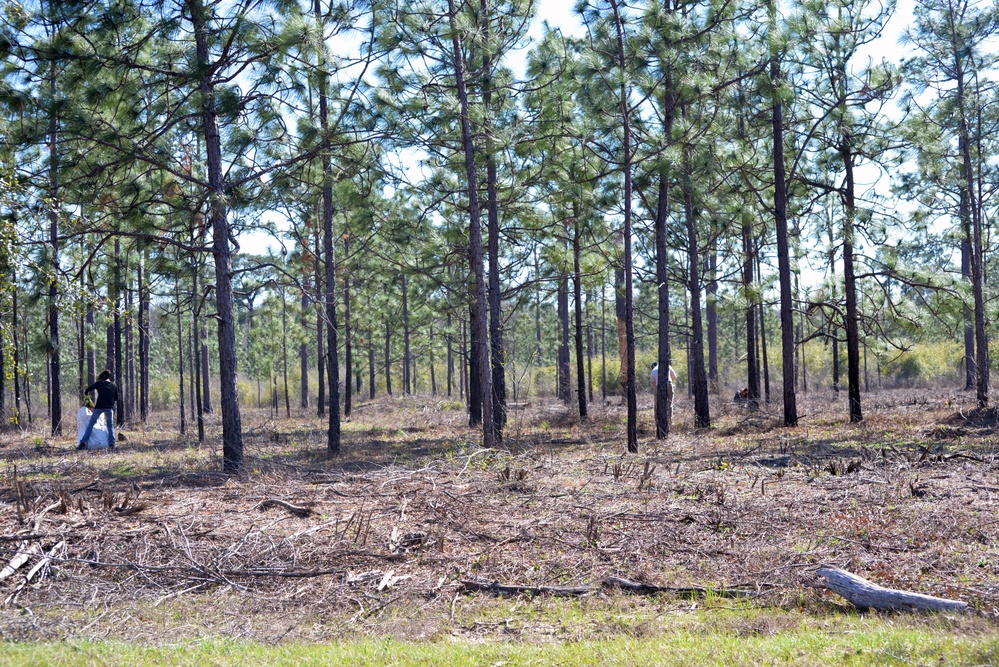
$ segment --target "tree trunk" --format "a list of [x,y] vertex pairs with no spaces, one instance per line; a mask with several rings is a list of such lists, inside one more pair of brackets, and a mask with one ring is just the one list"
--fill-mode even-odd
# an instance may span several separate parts
[[[975,345],[975,321],[973,308],[965,302],[964,309],[964,319],[965,323],[964,336],[965,360],[965,373],[966,377],[965,390],[970,390],[976,387],[977,381]],[[970,284],[972,283],[971,263],[972,246],[970,225],[965,224],[970,216],[961,215],[964,236],[961,245],[961,269],[963,279]],[[962,211],[967,205],[966,200],[966,193],[962,187],[961,195],[962,199],[961,205]]]
[[[196,407],[196,414],[199,444],[204,442],[205,436],[203,400],[201,392],[201,369],[199,364],[193,362],[194,380],[194,390],[191,394],[195,397]],[[192,273],[192,325],[193,329],[192,342],[199,340],[200,326],[199,322],[201,303],[199,299],[199,272],[197,265]],[[192,345],[192,358],[194,351]]]
[[[784,158],[784,136],[782,102],[775,89],[772,110],[773,151],[774,171],[774,206],[780,290],[780,315],[782,339],[784,426],[796,426],[798,421],[796,400],[794,359],[795,355],[795,347],[790,260],[787,219],[787,200]],[[777,88],[781,85],[782,76],[778,59],[773,57],[770,64],[772,85]]]
[[534,247],[535,282],[535,329],[537,350],[536,348],[535,366],[541,367],[543,360],[541,314],[541,282],[540,265],[538,257],[537,246]]
[[989,405],[990,376],[988,342],[986,323],[984,288],[984,261],[983,228],[980,210],[976,203],[975,178],[970,146],[971,142],[969,123],[966,110],[966,99],[963,62],[958,52],[957,36],[953,37],[959,120],[959,149],[962,158],[961,169],[962,186],[967,192],[967,197],[962,196],[962,203],[967,202],[967,208],[961,211],[965,227],[971,229],[971,270],[974,312],[975,347],[976,351],[976,397],[979,408],[985,408]]
[[447,313],[447,321],[446,325],[447,329],[446,339],[447,349],[447,394],[450,399],[452,395],[454,369],[453,340],[452,329],[452,315],[449,309]]
[[[325,66],[324,58],[320,57],[319,64],[320,74],[318,78],[319,112],[321,139],[323,181],[322,188],[322,203],[323,254],[325,262],[324,299],[326,330],[327,371],[329,386],[329,415],[327,439],[327,450],[332,455],[339,455],[341,447],[341,434],[339,386],[338,334],[335,298],[336,294],[334,245],[335,241],[333,221],[333,174],[327,91],[328,73],[323,70]],[[315,0],[314,9],[317,25],[322,26],[320,0]]]
[[402,304],[403,326],[404,345],[403,368],[403,379],[404,395],[410,395],[413,393],[411,371],[412,366],[410,324],[409,320],[408,299],[408,282],[406,274],[404,272],[401,277],[402,287]]
[[[317,309],[316,319],[317,365],[317,414],[320,418],[325,416],[326,396],[326,364],[324,319],[321,309]],[[324,294],[322,267],[320,259],[320,241],[317,229],[314,245],[316,249],[315,271],[316,281],[316,293],[318,299]]]
[[602,398],[606,403],[607,397],[607,381],[606,358],[606,296],[605,292],[606,284],[606,279],[601,286],[601,341],[600,345],[601,349],[601,386]]
[[285,289],[282,285],[280,289],[280,295],[282,303],[282,367],[283,391],[286,410],[286,418],[290,419],[290,398],[288,368],[288,346],[287,341],[288,337],[287,314],[287,302]]
[[[50,111],[49,126],[49,195],[52,199],[48,204],[51,259],[49,267],[52,271],[52,277],[49,283],[48,304],[48,323],[50,343],[49,354],[49,371],[51,382],[49,399],[51,410],[51,433],[55,436],[62,435],[62,410],[60,346],[58,277],[59,273],[59,174],[58,133],[59,121],[57,112],[53,107]],[[49,91],[53,106],[57,95],[55,69],[54,65],[50,68]]]
[[125,305],[126,309],[126,323],[124,331],[125,343],[125,358],[126,394],[127,398],[125,407],[126,411],[125,420],[130,423],[134,421],[137,395],[136,387],[134,329],[133,323],[135,319],[134,314],[134,297],[130,279],[129,285],[126,289]]
[[[353,343],[351,313],[351,300],[349,274],[344,271],[343,286],[344,312],[345,369],[345,377],[344,418],[350,417],[352,409],[352,397],[353,393],[351,385],[352,373],[354,367],[353,356]],[[344,257],[348,257],[349,249],[349,235],[345,233],[344,238]]]
[[374,400],[376,396],[376,383],[375,360],[375,350],[374,331],[370,329],[368,331],[368,355],[369,377],[369,399]]
[[[771,391],[769,367],[768,345],[767,340],[766,316],[767,310],[765,305],[761,299],[759,303],[759,311],[760,335],[764,383],[764,400],[768,405],[771,401]],[[760,252],[759,246],[756,251],[756,273],[758,282],[762,283]]]
[[571,398],[570,373],[569,332],[568,294],[567,277],[563,274],[559,279],[557,291],[557,306],[559,325],[559,336],[557,380],[557,394],[559,399],[564,402],[568,402]]
[[626,73],[627,72],[624,45],[624,28],[617,0],[610,0],[614,15],[617,37],[617,55],[621,78],[620,91],[620,112],[622,117],[623,133],[624,206],[624,233],[625,313],[625,329],[626,353],[623,358],[622,366],[625,374],[625,389],[627,408],[627,450],[632,453],[638,453],[636,380],[635,365],[635,340],[633,315],[632,200],[633,191],[632,174],[632,156],[629,100],[630,94]]
[[431,390],[432,396],[437,396],[437,388],[435,370],[435,362],[433,350],[433,330],[432,324],[428,336],[428,343],[429,365],[431,385]]
[[[669,185],[667,173],[659,173],[657,208],[655,222],[656,275],[658,302],[657,337],[658,348],[657,359],[659,368],[655,399],[655,407],[656,439],[665,439],[670,435],[672,410],[669,387],[670,377],[669,372],[672,362],[670,327],[670,312],[669,293],[667,224],[669,208]],[[671,93],[667,99],[667,115],[666,128],[672,128],[673,97]]]
[[95,301],[95,290],[91,273],[88,269],[87,275],[88,288],[87,291],[88,295],[86,317],[86,327],[87,349],[86,353],[87,371],[87,381],[85,386],[89,386],[94,383],[96,376],[96,352],[94,342],[96,336],[95,315],[94,305]]
[[574,216],[573,251],[574,266],[573,271],[575,330],[575,342],[577,385],[577,399],[580,418],[584,422],[587,418],[586,382],[583,330],[582,297],[582,289],[580,233],[580,224],[578,216]]
[[459,366],[460,372],[460,397],[463,399],[467,398],[469,381],[468,374],[469,366],[466,325],[463,317],[460,324],[461,335],[460,344],[460,362]]
[[487,218],[488,292],[491,375],[493,398],[493,419],[496,439],[501,439],[507,418],[507,394],[505,378],[505,361],[499,263],[499,245],[500,227],[498,218],[497,169],[494,144],[492,98],[492,82],[493,66],[490,37],[489,5],[487,0],[480,0],[480,18],[483,35],[483,59],[481,83],[482,104],[484,109],[484,125],[486,170]]
[[694,208],[692,173],[689,152],[685,156],[685,177],[683,181],[684,207],[687,232],[689,273],[688,280],[688,290],[690,295],[691,339],[690,351],[691,387],[693,392],[695,415],[695,426],[706,428],[710,426],[709,388],[704,356],[704,335],[701,310],[701,288],[700,284],[697,224]]
[[125,371],[123,363],[123,331],[121,315],[123,311],[123,282],[122,261],[120,241],[117,237],[114,244],[114,274],[115,293],[113,301],[114,314],[113,319],[114,355],[113,378],[118,387],[118,409],[115,410],[116,426],[120,427],[124,425],[127,411],[127,395],[125,386]]
[[[300,388],[300,407],[307,410],[310,406],[310,401],[308,343],[304,339],[300,342],[299,349],[300,375],[301,375]],[[307,314],[310,307],[310,299],[307,291],[308,287],[308,281],[306,281],[306,290],[303,290],[301,297],[301,310],[300,323],[303,332],[308,332],[308,327]]]
[[186,435],[187,431],[187,423],[185,399],[185,391],[183,331],[182,310],[182,299],[180,281],[180,277],[178,273],[175,282],[176,305],[177,309],[178,346],[177,355],[178,353],[179,394],[179,402],[180,420],[179,429],[181,435]]
[[757,308],[757,297],[754,285],[755,261],[754,252],[755,248],[752,233],[752,216],[747,212],[743,212],[741,224],[743,259],[742,273],[743,287],[746,303],[745,321],[746,332],[747,372],[748,406],[754,411],[758,408],[760,397],[760,385],[759,364],[757,356],[757,324],[756,320]]
[[708,352],[708,376],[710,393],[719,394],[718,349],[717,276],[717,239],[712,231],[712,236],[707,257],[705,294],[706,300],[705,307],[707,330]]
[[210,11],[204,7],[201,0],[188,0],[196,41],[197,71],[201,77],[199,81],[202,128],[204,133],[207,163],[215,271],[222,420],[223,432],[223,471],[232,474],[239,472],[243,459],[243,445],[237,383],[237,358],[234,313],[232,251],[229,240],[230,232],[227,218],[225,185],[215,97],[214,69],[209,61],[209,37]]
[[201,390],[203,398],[203,413],[212,413],[213,411],[211,396],[211,376],[210,372],[211,368],[208,343],[207,338],[207,328],[204,326],[200,326],[200,354],[201,376]]
[[[139,385],[140,393],[139,404],[141,421],[145,422],[149,416],[150,406],[150,337],[149,333],[150,321],[150,291],[148,271],[144,270],[148,262],[148,255],[144,253],[143,261],[139,265],[139,369]],[[88,357],[88,365],[90,361]]]
[[480,389],[481,383],[479,376],[480,370],[478,349],[481,344],[478,338],[478,328],[475,314],[470,305],[470,311],[468,323],[469,339],[469,354],[467,360],[467,373],[466,384],[469,412],[469,426],[474,427],[482,425],[482,405]]
[[385,325],[385,334],[384,357],[386,388],[386,392],[388,396],[392,396],[391,369],[391,325],[387,318]]
[[470,280],[474,295],[471,305],[475,317],[472,323],[476,329],[473,339],[477,339],[478,345],[476,357],[478,369],[483,431],[482,447],[490,449],[498,445],[500,434],[496,432],[493,410],[492,378],[489,372],[491,357],[489,347],[487,321],[488,312],[485,273],[483,259],[481,225],[478,195],[478,186],[467,90],[465,85],[463,51],[460,43],[456,10],[454,0],[448,0],[450,26],[452,35],[455,80],[460,109],[463,152],[464,152],[470,215],[469,246]]
[[854,248],[855,232],[854,223],[856,215],[853,155],[849,136],[845,136],[840,148],[845,170],[845,214],[843,222],[843,251],[845,298],[846,302],[846,323],[849,407],[850,421],[855,423],[863,420],[861,401],[859,333],[859,321],[854,260]]

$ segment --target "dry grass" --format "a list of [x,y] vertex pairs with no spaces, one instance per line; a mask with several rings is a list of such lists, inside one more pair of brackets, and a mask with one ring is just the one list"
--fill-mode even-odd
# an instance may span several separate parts
[[[651,415],[645,405],[640,455],[624,455],[624,410],[616,403],[597,406],[584,426],[559,404],[529,405],[511,414],[504,451],[482,451],[458,406],[425,398],[386,400],[358,405],[345,431],[344,454],[334,459],[324,454],[324,424],[310,415],[286,419],[252,411],[244,415],[247,471],[238,479],[220,475],[218,419],[210,420],[206,445],[175,437],[167,414],[126,433],[129,441],[113,453],[73,451],[73,438],[44,439],[32,434],[4,434],[0,451],[5,461],[0,491],[0,559],[31,549],[27,565],[0,584],[0,633],[9,638],[107,637],[141,641],[220,635],[269,641],[367,635],[419,638],[455,632],[469,636],[505,636],[510,619],[492,618],[489,600],[460,592],[463,578],[523,585],[590,585],[614,575],[665,586],[751,589],[759,593],[751,605],[824,615],[842,608],[839,600],[813,587],[816,566],[834,564],[890,586],[969,601],[987,615],[963,626],[976,633],[999,606],[999,475],[994,416],[960,411],[973,396],[912,391],[867,395],[865,422],[851,426],[845,419],[845,396],[808,395],[801,403],[801,427],[779,428],[779,405],[753,415],[731,405],[716,405],[715,429],[693,430],[689,403],[679,401],[676,434],[666,443],[651,439]],[[642,619],[689,609],[690,601],[679,597],[635,598],[613,591],[597,591],[581,603],[603,621],[582,631],[587,637],[644,632]],[[746,633],[770,633],[786,620],[747,619]],[[25,586],[25,574],[46,555],[51,558]],[[577,637],[581,626],[564,627],[553,636]]]

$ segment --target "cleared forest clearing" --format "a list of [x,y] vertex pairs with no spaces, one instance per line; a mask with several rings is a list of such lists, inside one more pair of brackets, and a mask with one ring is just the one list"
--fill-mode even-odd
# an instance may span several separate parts
[[[208,637],[269,641],[367,637],[421,640],[450,636],[551,642],[656,633],[671,625],[663,619],[707,608],[771,609],[773,614],[752,613],[745,632],[765,635],[844,611],[847,603],[815,585],[818,565],[839,566],[888,586],[967,601],[978,611],[949,621],[954,633],[993,633],[999,601],[999,452],[994,415],[980,419],[960,410],[974,399],[969,394],[898,391],[870,394],[866,421],[850,426],[831,394],[807,396],[799,429],[779,428],[779,406],[755,415],[730,405],[711,431],[695,430],[689,401],[678,400],[676,436],[664,444],[654,441],[648,399],[641,414],[641,454],[625,455],[625,410],[618,399],[596,408],[584,427],[562,406],[527,405],[512,413],[504,451],[482,450],[461,406],[423,398],[361,403],[345,427],[343,456],[326,457],[324,424],[312,418],[270,419],[267,413],[247,413],[247,473],[236,478],[220,474],[217,423],[206,446],[178,439],[162,414],[144,430],[126,429],[127,441],[115,452],[72,452],[73,441],[4,434],[0,549],[5,564],[18,552],[30,553],[24,565],[0,583],[0,632],[10,640],[99,639],[154,643]],[[578,600],[470,593],[470,582],[543,587],[592,587]],[[613,576],[677,590],[644,597],[601,585]]]

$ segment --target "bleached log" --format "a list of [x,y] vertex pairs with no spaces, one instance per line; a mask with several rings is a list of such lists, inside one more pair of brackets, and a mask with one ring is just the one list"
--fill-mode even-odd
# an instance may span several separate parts
[[27,542],[22,542],[18,550],[5,567],[0,572],[0,581],[4,580],[13,575],[22,566],[27,563],[30,558],[38,549],[37,545],[33,545],[27,548]]
[[816,573],[825,578],[825,587],[843,597],[860,609],[916,611],[968,611],[968,603],[882,587],[854,574],[835,568],[821,568]]

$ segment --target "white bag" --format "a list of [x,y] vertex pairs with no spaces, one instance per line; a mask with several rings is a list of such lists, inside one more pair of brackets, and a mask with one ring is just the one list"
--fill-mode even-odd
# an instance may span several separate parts
[[[102,413],[95,424],[91,433],[87,446],[88,449],[107,448],[109,444],[109,433],[106,421],[106,413]],[[78,441],[82,441],[93,412],[85,406],[80,408],[77,414],[78,436]]]

